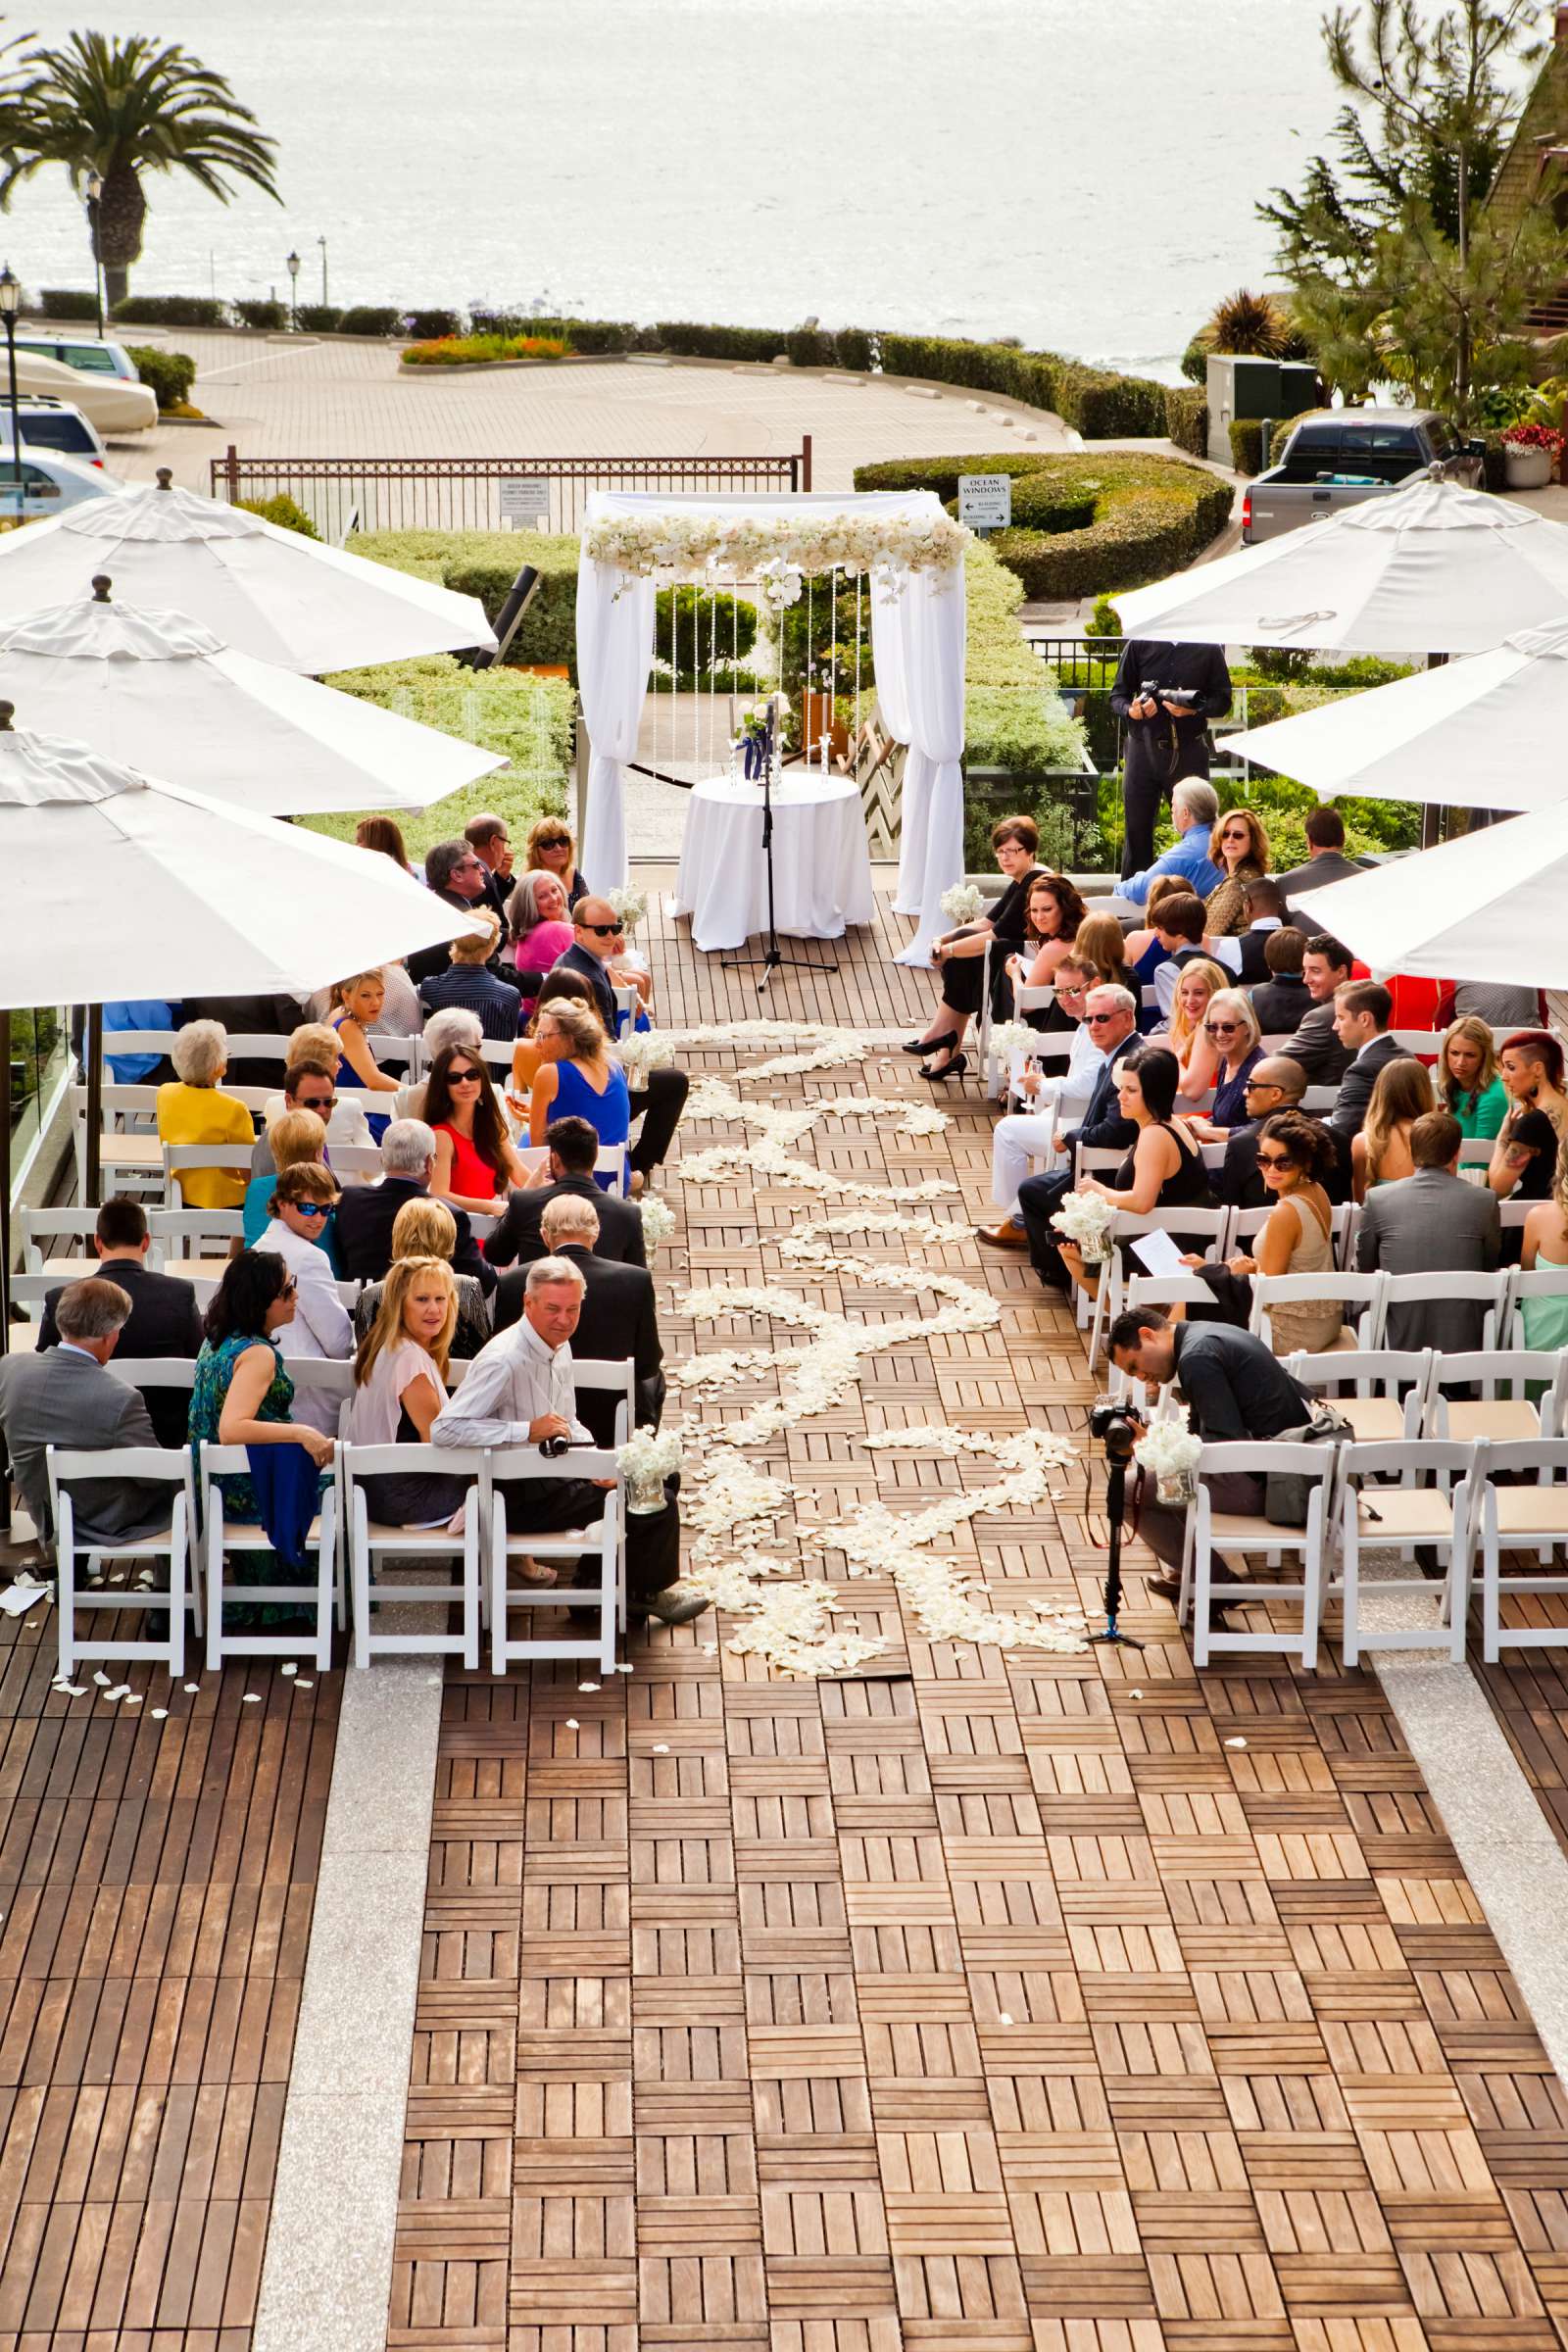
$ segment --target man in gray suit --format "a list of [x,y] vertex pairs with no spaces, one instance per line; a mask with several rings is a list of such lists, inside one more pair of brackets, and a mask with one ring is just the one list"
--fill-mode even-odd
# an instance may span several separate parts
[[[1500,1260],[1500,1222],[1496,1198],[1489,1188],[1467,1185],[1456,1175],[1462,1133],[1457,1119],[1438,1110],[1415,1119],[1409,1134],[1415,1171],[1410,1177],[1377,1186],[1368,1196],[1357,1231],[1357,1265],[1362,1272],[1385,1271],[1391,1274],[1494,1272]],[[1432,1348],[1454,1353],[1474,1350],[1483,1345],[1484,1303],[1475,1300],[1436,1299],[1390,1308],[1386,1344],[1393,1350]]]
[[[127,1293],[107,1279],[89,1278],[69,1285],[54,1301],[60,1344],[40,1354],[13,1354],[0,1361],[0,1427],[24,1502],[41,1540],[53,1539],[45,1449],[107,1450],[158,1446],[159,1442],[142,1396],[105,1370],[133,1308]],[[74,1483],[72,1489],[78,1539],[96,1544],[134,1540],[167,1525],[171,1490],[152,1482],[110,1478]]]

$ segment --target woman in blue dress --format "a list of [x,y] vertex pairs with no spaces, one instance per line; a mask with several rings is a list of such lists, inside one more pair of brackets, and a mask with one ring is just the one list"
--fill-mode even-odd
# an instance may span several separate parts
[[543,1057],[535,1075],[530,1096],[529,1140],[534,1146],[544,1143],[547,1128],[557,1117],[584,1117],[595,1129],[603,1146],[625,1145],[630,1125],[629,1094],[624,1071],[611,1056],[606,1032],[594,1006],[560,998],[540,1007],[533,1039]]

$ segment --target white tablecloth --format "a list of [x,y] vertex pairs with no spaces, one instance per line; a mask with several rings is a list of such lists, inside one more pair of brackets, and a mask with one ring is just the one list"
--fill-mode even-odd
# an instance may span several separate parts
[[[875,915],[870,863],[858,787],[850,777],[789,771],[773,784],[775,917],[779,933],[827,939],[842,937],[848,924],[868,925]],[[705,952],[738,948],[766,928],[766,879],[762,850],[762,797],[760,785],[720,777],[704,780],[692,793],[676,885],[676,914],[691,913],[694,945]]]

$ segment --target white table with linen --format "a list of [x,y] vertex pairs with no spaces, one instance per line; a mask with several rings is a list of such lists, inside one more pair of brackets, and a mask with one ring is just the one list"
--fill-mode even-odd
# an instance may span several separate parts
[[[849,925],[868,925],[874,920],[874,895],[858,787],[851,776],[789,769],[773,781],[775,921],[781,935],[840,939]],[[762,787],[725,774],[701,781],[692,793],[676,884],[675,914],[691,914],[693,943],[703,952],[738,949],[767,928],[766,873],[762,846]]]

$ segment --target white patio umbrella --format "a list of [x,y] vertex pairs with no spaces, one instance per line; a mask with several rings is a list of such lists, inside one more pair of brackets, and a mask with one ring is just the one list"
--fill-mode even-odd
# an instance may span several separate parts
[[1312,925],[1343,941],[1376,971],[1550,988],[1568,988],[1568,802],[1562,802],[1324,887],[1311,895]]
[[238,652],[310,675],[474,647],[494,651],[496,642],[479,601],[268,523],[256,514],[172,487],[166,467],[156,483],[84,505],[0,538],[0,620],[11,620],[83,595],[93,574],[108,572],[128,599],[147,608],[187,612]]
[[1568,798],[1564,746],[1568,741],[1568,616],[1542,628],[1519,632],[1493,650],[1309,710],[1227,739],[1227,751],[1306,783],[1323,796],[1346,794],[1437,806],[1462,806],[1508,810],[1543,808]]
[[1454,484],[1420,478],[1346,513],[1114,599],[1128,638],[1414,655],[1484,652],[1517,631],[1544,626],[1568,612],[1568,529],[1533,511]]
[[0,625],[0,688],[39,731],[80,738],[103,758],[200,791],[215,801],[261,815],[390,808],[420,808],[506,763],[503,757],[230,648],[186,614],[109,601],[110,581],[100,573],[92,595]]

